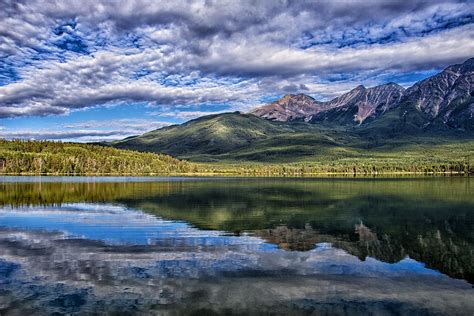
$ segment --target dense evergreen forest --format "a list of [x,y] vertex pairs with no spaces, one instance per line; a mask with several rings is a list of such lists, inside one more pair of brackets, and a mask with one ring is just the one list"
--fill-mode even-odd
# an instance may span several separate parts
[[166,155],[139,152],[85,144],[44,141],[24,141],[18,140],[12,141],[0,140],[0,172],[6,174],[57,174],[72,175],[95,174],[148,174],[152,173],[163,174],[173,174],[193,172],[193,165],[185,161],[181,161]]
[[0,174],[7,174],[100,175],[148,175],[152,174],[181,175],[233,175],[256,176],[292,176],[326,174],[337,174],[364,175],[413,173],[474,174],[474,166],[470,143],[466,145],[448,145],[427,151],[423,148],[400,151],[395,150],[346,156],[341,155],[337,156],[329,155],[316,157],[312,160],[297,161],[292,163],[230,162],[198,163],[179,160],[167,155],[151,153],[146,153],[95,145],[46,141],[0,140]]

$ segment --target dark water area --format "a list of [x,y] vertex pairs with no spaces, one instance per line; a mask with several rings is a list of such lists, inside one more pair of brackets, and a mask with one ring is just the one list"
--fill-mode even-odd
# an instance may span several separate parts
[[238,178],[174,178],[0,177],[0,315],[103,314],[176,315],[264,314],[285,315],[474,315],[474,183],[472,178],[278,179]]

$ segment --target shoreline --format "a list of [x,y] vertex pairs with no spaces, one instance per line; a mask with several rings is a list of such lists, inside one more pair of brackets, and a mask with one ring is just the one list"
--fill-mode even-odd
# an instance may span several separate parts
[[211,177],[231,177],[254,178],[264,177],[265,178],[270,178],[289,177],[302,178],[306,177],[310,178],[315,177],[356,177],[401,176],[421,176],[466,177],[474,176],[474,173],[456,172],[418,172],[402,171],[400,172],[388,172],[366,173],[325,172],[317,173],[271,173],[273,174],[254,172],[243,173],[233,172],[185,173],[79,173],[75,174],[61,173],[0,173],[0,177],[7,176],[30,176],[43,177],[57,176],[66,177]]

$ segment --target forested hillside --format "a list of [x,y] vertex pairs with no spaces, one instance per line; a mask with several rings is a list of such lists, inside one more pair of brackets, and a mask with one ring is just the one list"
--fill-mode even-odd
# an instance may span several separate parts
[[60,174],[69,175],[92,174],[146,174],[153,173],[172,174],[193,172],[194,165],[188,162],[179,160],[166,155],[138,152],[85,144],[44,141],[9,141],[0,139],[0,173],[7,174]]

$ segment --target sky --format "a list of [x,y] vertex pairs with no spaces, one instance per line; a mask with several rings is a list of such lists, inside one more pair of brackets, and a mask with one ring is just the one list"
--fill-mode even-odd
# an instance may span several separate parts
[[248,112],[253,108],[273,101],[288,93],[305,93],[319,100],[328,100],[362,84],[368,87],[391,82],[407,87],[440,71],[448,65],[460,63],[474,56],[474,1],[372,1],[254,1],[162,1],[136,0],[116,1],[94,0],[68,1],[18,1],[0,0],[0,138],[45,139],[86,142],[120,139],[172,124],[180,123],[203,115],[233,111]]

